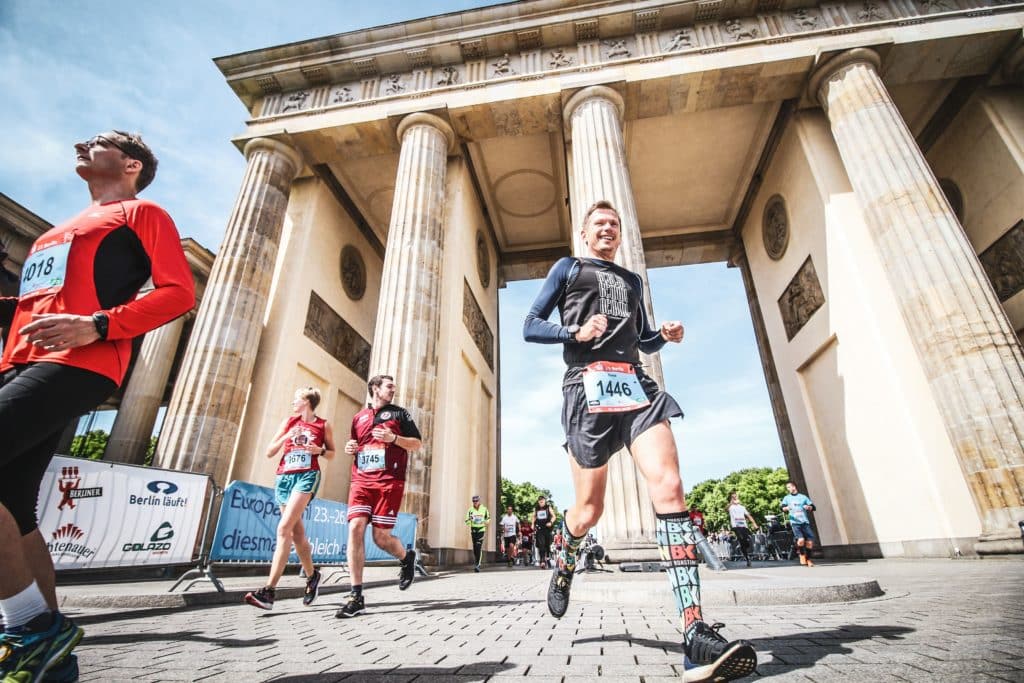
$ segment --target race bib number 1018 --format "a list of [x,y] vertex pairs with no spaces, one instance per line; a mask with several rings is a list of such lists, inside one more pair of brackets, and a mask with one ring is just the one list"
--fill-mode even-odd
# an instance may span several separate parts
[[589,413],[612,412],[627,412],[642,408],[650,404],[632,365],[628,363],[600,361],[589,364],[583,371],[583,381]]

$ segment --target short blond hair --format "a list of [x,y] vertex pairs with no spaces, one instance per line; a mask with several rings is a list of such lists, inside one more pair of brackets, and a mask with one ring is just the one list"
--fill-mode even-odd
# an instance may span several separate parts
[[621,216],[618,210],[614,207],[610,201],[602,199],[601,200],[595,201],[586,211],[583,217],[582,228],[586,228],[590,218],[594,212],[601,210],[605,210],[613,212],[619,220],[621,225]]
[[316,409],[321,400],[321,392],[315,387],[308,386],[298,388],[295,393],[298,396],[308,401],[312,410]]

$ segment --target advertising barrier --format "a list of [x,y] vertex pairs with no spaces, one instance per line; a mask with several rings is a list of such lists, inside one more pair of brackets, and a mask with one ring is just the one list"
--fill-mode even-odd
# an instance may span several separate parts
[[198,530],[205,514],[204,501],[209,482],[206,475],[61,456],[54,456],[44,476],[38,498],[39,529],[46,542],[57,570],[189,563],[193,560]]
[[[241,481],[232,481],[225,490],[209,560],[213,562],[240,562],[271,563],[276,543],[276,533],[281,513],[275,501],[273,489]],[[346,504],[319,498],[314,498],[304,513],[303,521],[307,537],[312,544],[314,563],[323,565],[342,564],[347,561],[348,528]],[[392,533],[398,537],[405,547],[414,547],[417,519],[413,514],[399,513],[396,526]],[[366,558],[367,562],[393,559],[391,555],[377,547],[372,540],[372,530],[368,525],[365,538]],[[289,557],[289,563],[299,563],[294,550]]]

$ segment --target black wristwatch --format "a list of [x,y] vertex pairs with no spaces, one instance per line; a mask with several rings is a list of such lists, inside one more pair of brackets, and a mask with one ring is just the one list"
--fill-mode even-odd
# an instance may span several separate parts
[[106,340],[109,332],[109,318],[105,313],[97,312],[91,316],[100,340]]
[[576,324],[573,324],[566,327],[566,329],[572,339],[575,340],[575,336],[581,329],[580,325]]

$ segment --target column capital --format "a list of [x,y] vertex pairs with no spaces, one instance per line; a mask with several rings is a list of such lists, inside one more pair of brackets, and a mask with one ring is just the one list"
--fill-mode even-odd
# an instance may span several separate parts
[[817,65],[809,81],[807,93],[810,100],[827,109],[827,95],[825,90],[832,77],[845,69],[858,64],[867,64],[877,71],[881,64],[881,57],[877,52],[869,48],[854,48],[840,53],[829,58]]
[[607,86],[599,85],[584,88],[573,94],[563,108],[563,118],[566,130],[571,134],[571,119],[575,110],[586,101],[595,98],[608,100],[615,106],[620,125],[624,118],[624,100],[620,93]]
[[456,150],[456,137],[453,129],[444,119],[432,114],[422,112],[418,112],[407,115],[403,118],[398,125],[396,135],[401,144],[406,132],[415,125],[425,125],[433,127],[444,135],[447,143],[447,151],[449,155],[454,154]]
[[259,150],[264,150],[278,154],[282,156],[290,162],[294,168],[293,177],[299,173],[303,167],[304,163],[302,158],[298,151],[292,147],[280,141],[269,138],[259,137],[250,140],[246,143],[243,149],[243,153],[247,160],[251,159],[252,155]]

